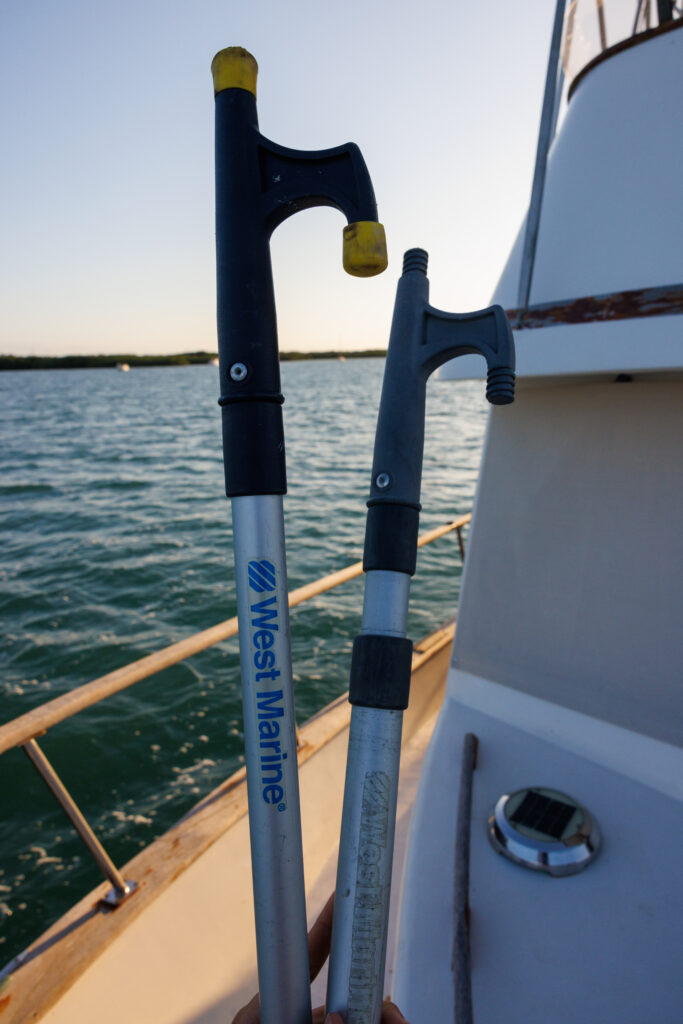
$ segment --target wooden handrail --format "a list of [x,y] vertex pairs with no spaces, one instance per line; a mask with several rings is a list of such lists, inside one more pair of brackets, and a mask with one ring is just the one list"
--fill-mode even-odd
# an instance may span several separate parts
[[[233,617],[218,624],[117,669],[47,702],[0,726],[0,754],[25,743],[65,719],[116,693],[238,633],[238,617]],[[360,561],[345,568],[289,592],[289,608],[293,607],[363,574]],[[448,533],[460,529],[470,521],[471,515],[465,514],[444,525],[425,532],[418,538],[418,548],[426,545]]]

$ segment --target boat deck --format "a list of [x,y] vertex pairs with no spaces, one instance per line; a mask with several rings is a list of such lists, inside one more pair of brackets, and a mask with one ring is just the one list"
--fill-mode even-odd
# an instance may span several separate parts
[[[414,835],[420,839],[411,846],[406,873],[396,969],[396,1000],[412,1024],[453,1019],[454,844],[455,818],[464,735],[472,731],[479,740],[477,763],[473,778],[470,893],[470,934],[474,1020],[527,1024],[618,1021],[622,1024],[678,1024],[683,1003],[679,955],[683,944],[683,819],[681,812],[683,753],[677,748],[624,730],[482,680],[459,672],[460,693],[451,686],[427,760],[414,819]],[[559,878],[520,867],[495,852],[487,839],[487,821],[499,796],[527,786],[548,786],[575,797],[593,814],[602,834],[603,846],[595,860],[580,874]],[[453,816],[453,830],[444,827],[444,813]]]
[[[96,904],[107,888],[106,882],[79,902],[20,957],[7,967],[6,988],[0,990],[0,1021],[4,1024],[25,1024],[29,1021],[58,1024],[97,1020],[101,1024],[226,1024],[257,989],[256,964],[245,776],[242,769],[201,802],[193,811],[124,867],[124,876],[140,881],[139,890],[115,911],[104,911]],[[334,888],[350,710],[345,694],[311,719],[300,730],[299,768],[309,923],[314,920]],[[420,767],[442,699],[453,632],[452,624],[418,643],[414,649],[411,703],[404,721],[398,852],[395,877],[399,878]],[[321,975],[313,996],[324,1002],[324,979]]]

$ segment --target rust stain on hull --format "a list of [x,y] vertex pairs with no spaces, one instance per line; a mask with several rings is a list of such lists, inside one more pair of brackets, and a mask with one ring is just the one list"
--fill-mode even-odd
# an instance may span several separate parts
[[622,320],[663,315],[683,314],[683,283],[657,287],[624,291],[541,304],[529,307],[526,311],[518,309],[509,309],[506,313],[514,329],[530,329],[569,324]]

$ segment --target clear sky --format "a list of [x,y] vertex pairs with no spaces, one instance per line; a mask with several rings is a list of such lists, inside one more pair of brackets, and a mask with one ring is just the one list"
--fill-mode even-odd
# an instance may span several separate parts
[[477,308],[488,302],[528,203],[555,0],[420,0],[314,0],[4,0],[0,7],[0,232],[0,352],[16,354],[135,353],[215,350],[215,292],[212,56],[226,45],[244,45],[259,61],[258,101],[261,132],[280,144],[313,150],[352,141],[360,145],[372,178],[389,249],[390,269],[377,279],[348,279],[341,267],[342,214],[325,208],[300,213],[276,229],[272,245],[281,350],[384,348],[404,249],[419,245],[430,252],[431,303],[454,313]]

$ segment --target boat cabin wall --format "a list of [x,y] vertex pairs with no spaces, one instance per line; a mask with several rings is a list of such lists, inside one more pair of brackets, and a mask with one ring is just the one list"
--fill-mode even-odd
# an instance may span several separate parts
[[[531,305],[683,282],[683,248],[680,237],[683,196],[680,187],[680,168],[683,161],[683,136],[678,127],[680,120],[680,98],[683,87],[683,27],[613,55],[590,71],[571,97],[563,123],[550,152],[530,298]],[[507,308],[516,308],[523,236],[522,229],[492,299]]]
[[463,581],[453,660],[459,669],[655,738],[683,747],[683,650],[680,510],[683,506],[683,476],[680,472],[680,439],[683,435],[683,381],[646,379],[522,386],[514,406],[492,411],[482,466]]
[[[683,134],[680,130],[680,97],[683,91],[683,21],[680,27],[611,55],[588,72],[572,96],[549,157],[529,304],[559,307],[553,324],[562,325],[562,308],[575,300],[676,285],[683,283],[683,249],[680,226],[683,221],[683,191],[680,186],[680,169],[683,164]],[[665,316],[649,317],[642,344],[637,344],[641,321],[617,319],[611,322],[551,327],[515,332],[518,377],[600,372],[618,365],[625,369],[651,370],[683,366],[679,327],[672,331]],[[510,310],[516,310],[525,226],[524,222],[491,300]],[[486,373],[482,361],[472,355],[449,362],[439,373],[443,379],[481,378]],[[647,331],[656,335],[651,346],[647,342]]]

